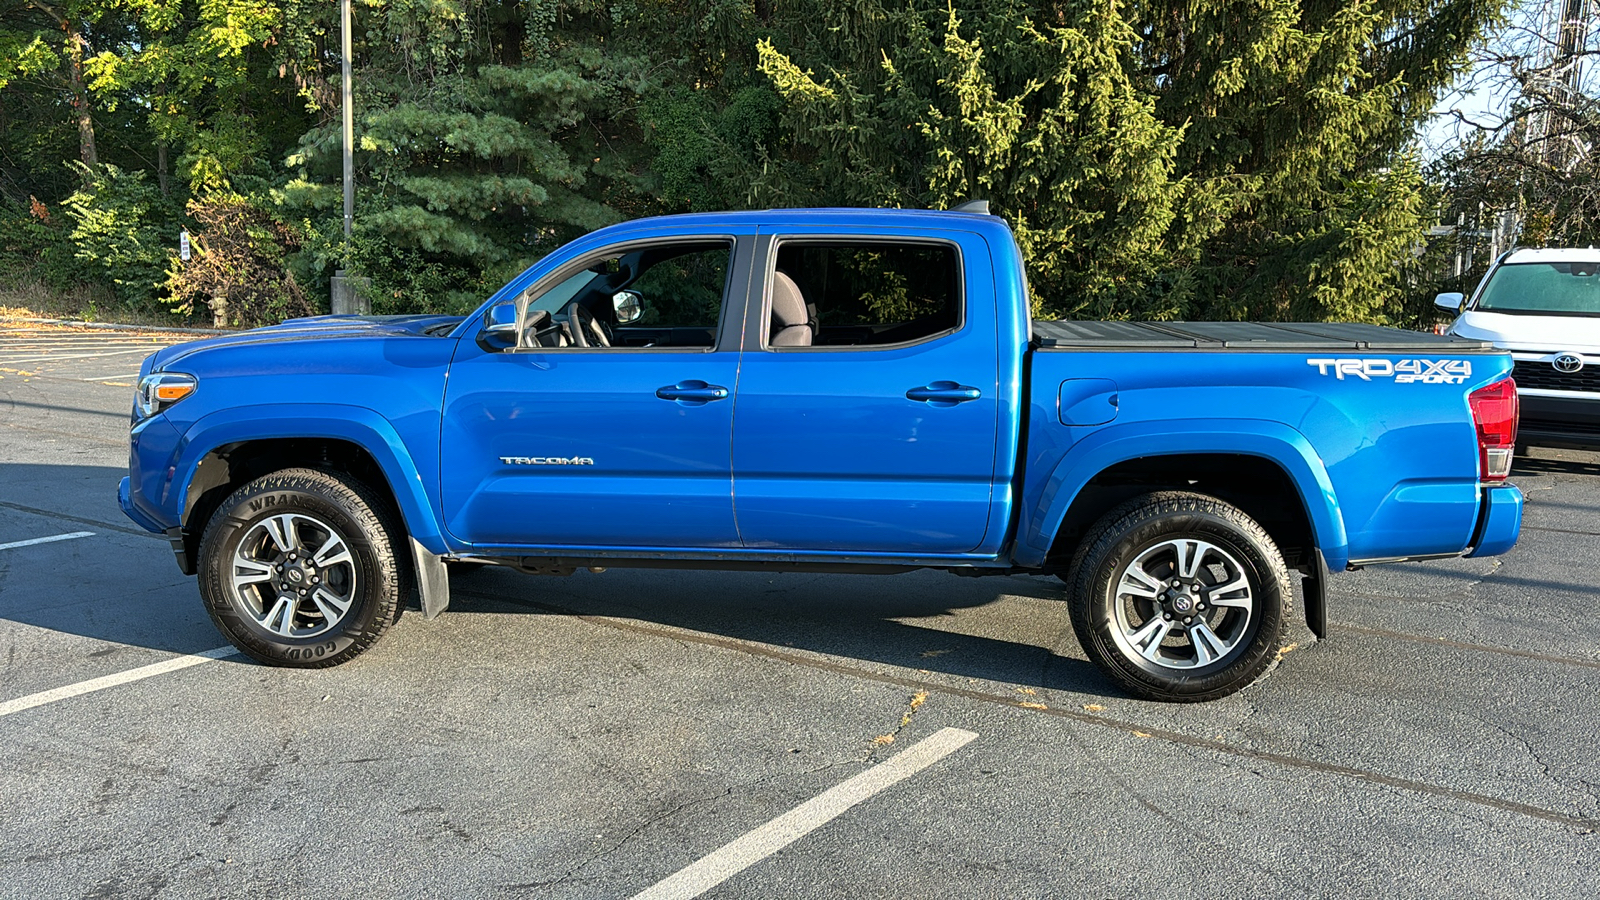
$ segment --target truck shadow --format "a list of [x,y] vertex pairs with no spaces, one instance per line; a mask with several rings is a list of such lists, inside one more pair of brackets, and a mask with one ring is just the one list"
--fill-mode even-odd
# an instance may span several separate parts
[[[488,569],[453,577],[453,612],[618,616],[781,649],[789,648],[901,669],[897,674],[915,676],[917,671],[1044,689],[1117,696],[1117,690],[1083,659],[1068,620],[1063,587],[1054,579],[1014,576],[964,578],[935,571],[886,576],[636,569],[614,569],[600,576],[582,572],[570,578],[524,576],[508,570]],[[0,543],[78,531],[94,532],[91,537],[0,552],[0,620],[116,644],[177,653],[195,652],[224,644],[201,607],[193,580],[178,573],[164,538],[142,532],[116,507],[115,486],[124,471],[116,467],[0,464]]]
[[597,576],[581,572],[569,578],[524,576],[507,570],[486,569],[452,578],[452,610],[470,612],[618,617],[781,649],[792,649],[901,668],[897,675],[914,677],[919,672],[1100,696],[1123,696],[1082,654],[1068,619],[1064,589],[1056,580],[1023,576],[964,578],[937,571],[891,576],[614,569]]
[[[0,463],[0,544],[88,532],[85,536],[0,551],[0,620],[114,644],[167,652],[188,653],[215,648],[225,643],[210,622],[197,597],[193,580],[178,572],[165,537],[144,532],[123,516],[116,503],[116,485],[125,470],[106,467]],[[85,648],[90,656],[111,655],[117,648]],[[8,650],[13,653],[24,641],[14,630]]]

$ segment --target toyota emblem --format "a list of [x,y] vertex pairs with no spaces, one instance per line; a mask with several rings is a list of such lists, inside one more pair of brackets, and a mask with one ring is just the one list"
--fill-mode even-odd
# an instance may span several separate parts
[[1563,353],[1553,360],[1552,365],[1557,371],[1568,374],[1576,373],[1584,368],[1584,360],[1579,355],[1572,353]]

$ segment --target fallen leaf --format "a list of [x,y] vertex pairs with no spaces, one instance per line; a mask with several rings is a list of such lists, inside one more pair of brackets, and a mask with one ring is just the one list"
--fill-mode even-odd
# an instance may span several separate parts
[[874,738],[873,743],[878,746],[884,746],[891,744],[895,741],[895,736],[892,734],[885,734]]
[[1148,738],[1152,736],[1151,734],[1141,731],[1135,730],[1131,733],[1135,736],[1143,738]]
[[1042,710],[1046,710],[1050,708],[1046,705],[1041,703],[1025,701],[1019,701],[1019,706],[1026,708]]
[[1278,652],[1281,655],[1294,651],[1298,646],[1298,642],[1281,647]]
[[928,696],[928,691],[920,691],[911,698],[910,703],[911,709],[916,709],[925,702]]
[[920,656],[923,658],[932,658],[944,655],[952,651],[948,649],[937,649],[920,652]]
[[1103,711],[1105,708],[1102,704],[1088,703],[1089,704],[1084,704],[1082,708],[1088,711],[1095,712]]
[[1020,687],[1015,689],[1020,693],[1031,695],[1036,695],[1037,691],[1034,688]]

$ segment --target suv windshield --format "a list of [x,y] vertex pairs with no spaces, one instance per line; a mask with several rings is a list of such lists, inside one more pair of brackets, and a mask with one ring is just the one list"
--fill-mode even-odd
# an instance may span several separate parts
[[1600,262],[1580,261],[1506,264],[1498,267],[1478,299],[1475,307],[1480,310],[1516,314],[1535,314],[1600,317]]

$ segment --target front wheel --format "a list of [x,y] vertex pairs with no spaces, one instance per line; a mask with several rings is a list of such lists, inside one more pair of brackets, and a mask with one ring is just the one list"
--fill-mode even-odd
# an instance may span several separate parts
[[271,665],[306,668],[328,667],[347,661],[372,646],[395,620],[408,589],[409,573],[395,548],[404,535],[381,500],[362,483],[315,469],[287,469],[253,480],[228,498],[207,523],[199,548],[199,588],[208,612],[219,630],[245,654]]
[[1164,492],[1138,497],[1109,512],[1090,532],[1073,573],[1071,607],[1073,626],[1088,656],[1118,685],[1139,698],[1173,702],[1194,702],[1221,698],[1253,683],[1275,664],[1284,611],[1293,590],[1280,553],[1267,533],[1241,510],[1214,498],[1194,493]]

